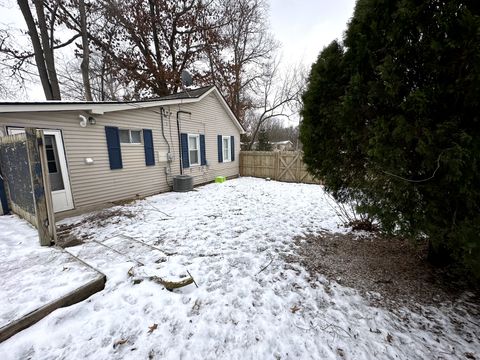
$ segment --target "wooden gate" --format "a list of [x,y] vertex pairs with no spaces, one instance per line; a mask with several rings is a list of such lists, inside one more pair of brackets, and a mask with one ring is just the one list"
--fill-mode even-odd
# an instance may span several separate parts
[[321,184],[321,181],[315,179],[308,172],[302,159],[303,153],[299,151],[242,151],[240,154],[240,174],[243,176],[248,176],[264,178],[270,178],[279,181],[305,183]]
[[6,207],[35,226],[38,230],[41,245],[49,245],[56,240],[55,221],[50,190],[44,142],[43,131],[27,127],[24,134],[11,135],[0,137],[0,172],[8,203]]

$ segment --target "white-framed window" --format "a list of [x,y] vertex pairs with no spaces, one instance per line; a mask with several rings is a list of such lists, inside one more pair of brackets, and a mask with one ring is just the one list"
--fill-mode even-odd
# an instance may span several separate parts
[[231,137],[229,136],[223,136],[222,139],[222,144],[223,158],[223,162],[230,162],[231,160]]
[[189,158],[190,166],[199,165],[200,165],[200,135],[198,134],[188,134],[188,144]]
[[142,131],[140,130],[124,129],[119,129],[120,143],[129,144],[141,144],[142,142]]

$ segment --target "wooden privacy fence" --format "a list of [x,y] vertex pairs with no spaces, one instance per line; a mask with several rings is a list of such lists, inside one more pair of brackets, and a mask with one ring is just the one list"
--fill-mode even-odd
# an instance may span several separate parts
[[0,137],[0,172],[6,195],[8,208],[13,212],[28,221],[38,229],[41,245],[49,245],[56,240],[55,222],[50,187],[44,142],[43,131],[30,128],[26,128],[25,133]]
[[240,151],[240,175],[264,178],[270,178],[279,181],[304,183],[321,184],[321,182],[308,173],[306,167],[302,159],[303,153],[300,151]]

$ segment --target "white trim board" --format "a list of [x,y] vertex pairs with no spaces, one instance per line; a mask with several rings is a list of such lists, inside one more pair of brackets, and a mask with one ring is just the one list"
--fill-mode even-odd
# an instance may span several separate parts
[[170,99],[164,100],[154,100],[131,102],[125,102],[121,103],[117,102],[106,103],[84,102],[73,102],[50,101],[38,103],[0,103],[0,113],[35,112],[60,111],[84,111],[93,114],[99,115],[111,112],[145,108],[196,103],[201,101],[206,97],[213,92],[239,130],[242,135],[245,131],[233,113],[220,92],[217,87],[213,87],[200,96],[195,98]]

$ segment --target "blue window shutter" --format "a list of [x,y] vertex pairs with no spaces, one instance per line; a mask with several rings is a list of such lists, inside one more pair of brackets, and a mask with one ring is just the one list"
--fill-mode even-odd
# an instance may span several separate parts
[[217,137],[218,151],[218,162],[221,163],[223,162],[222,142],[222,135],[218,135]]
[[153,139],[152,130],[147,129],[143,129],[143,137],[145,154],[145,158],[146,166],[150,166],[155,165],[155,159],[154,152]]
[[235,159],[235,147],[234,136],[231,136],[231,161],[234,161]]
[[182,159],[182,164],[183,168],[189,168],[189,161],[188,142],[188,135],[184,133],[182,133],[181,135],[181,139]]
[[105,131],[109,157],[110,169],[119,169],[123,168],[121,151],[119,133],[119,129],[116,127],[105,126]]
[[201,166],[206,165],[206,157],[205,140],[205,136],[204,134],[200,134],[200,146],[201,162]]

